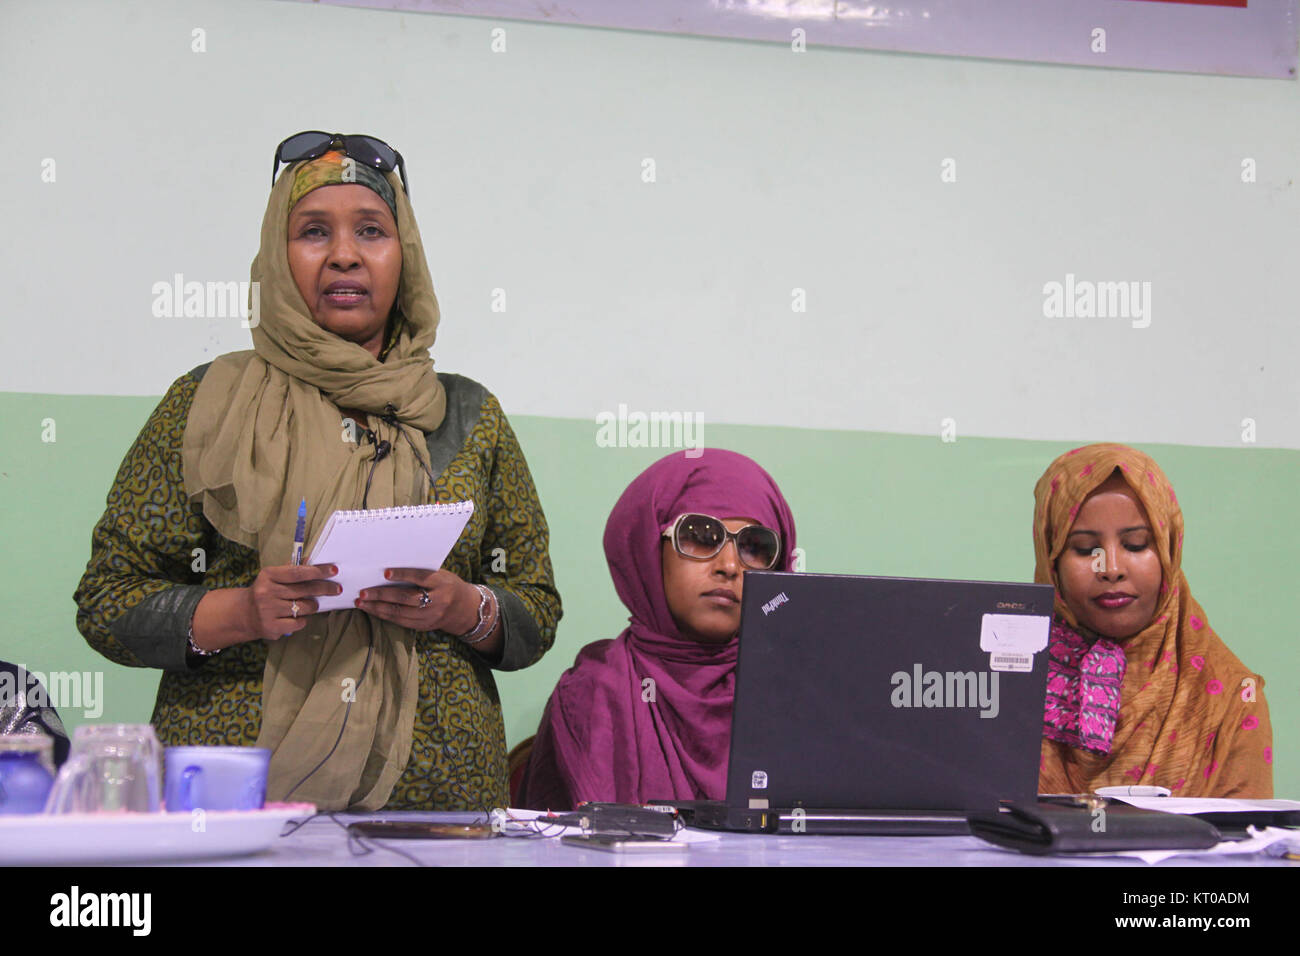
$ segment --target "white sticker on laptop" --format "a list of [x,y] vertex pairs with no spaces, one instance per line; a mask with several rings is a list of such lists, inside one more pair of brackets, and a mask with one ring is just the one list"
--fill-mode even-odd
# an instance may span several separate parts
[[990,669],[994,671],[1029,672],[1033,670],[1033,655],[1046,647],[1050,628],[1050,617],[1037,615],[984,614],[982,618],[980,642],[981,649],[990,653]]
[[752,772],[751,781],[751,789],[766,789],[768,784],[768,776],[766,772],[759,770]]

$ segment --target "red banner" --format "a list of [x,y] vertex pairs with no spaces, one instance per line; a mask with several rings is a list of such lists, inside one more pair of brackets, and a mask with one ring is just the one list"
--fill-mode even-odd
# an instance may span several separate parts
[[1137,2],[1163,2],[1206,5],[1241,8],[1243,9],[1247,8],[1247,0],[1137,0]]

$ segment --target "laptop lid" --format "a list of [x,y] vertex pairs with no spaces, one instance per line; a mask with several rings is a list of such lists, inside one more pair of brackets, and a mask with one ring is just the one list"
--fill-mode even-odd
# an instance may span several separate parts
[[1037,791],[1053,587],[1046,585],[751,571],[745,575],[726,804],[737,808],[971,811],[995,808],[999,799],[1034,801]]

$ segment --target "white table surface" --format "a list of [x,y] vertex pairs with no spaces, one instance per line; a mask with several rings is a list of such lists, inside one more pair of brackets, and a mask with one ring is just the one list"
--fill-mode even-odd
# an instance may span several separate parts
[[[1083,858],[1076,856],[1040,857],[1004,850],[970,836],[930,837],[891,837],[741,834],[721,833],[718,840],[669,854],[614,853],[569,846],[554,838],[499,837],[480,840],[367,840],[372,853],[358,854],[340,823],[377,819],[449,822],[483,821],[482,814],[460,813],[383,812],[315,817],[290,834],[277,839],[267,852],[240,858],[205,861],[191,865],[280,866],[415,866],[413,861],[386,848],[399,850],[426,866],[970,866],[1111,866],[1153,868],[1140,860],[1111,857]],[[1176,866],[1281,866],[1300,867],[1300,863],[1256,855],[1178,857],[1155,865],[1161,868]]]

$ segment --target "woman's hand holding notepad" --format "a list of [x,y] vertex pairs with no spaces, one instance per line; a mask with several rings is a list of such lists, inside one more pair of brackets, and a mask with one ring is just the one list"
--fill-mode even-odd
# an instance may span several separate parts
[[309,564],[332,563],[340,569],[334,579],[343,589],[339,595],[318,597],[318,611],[353,609],[359,593],[365,588],[393,584],[383,575],[386,569],[394,567],[439,569],[462,533],[473,512],[473,501],[367,510],[336,511],[329,517],[311,552]]

